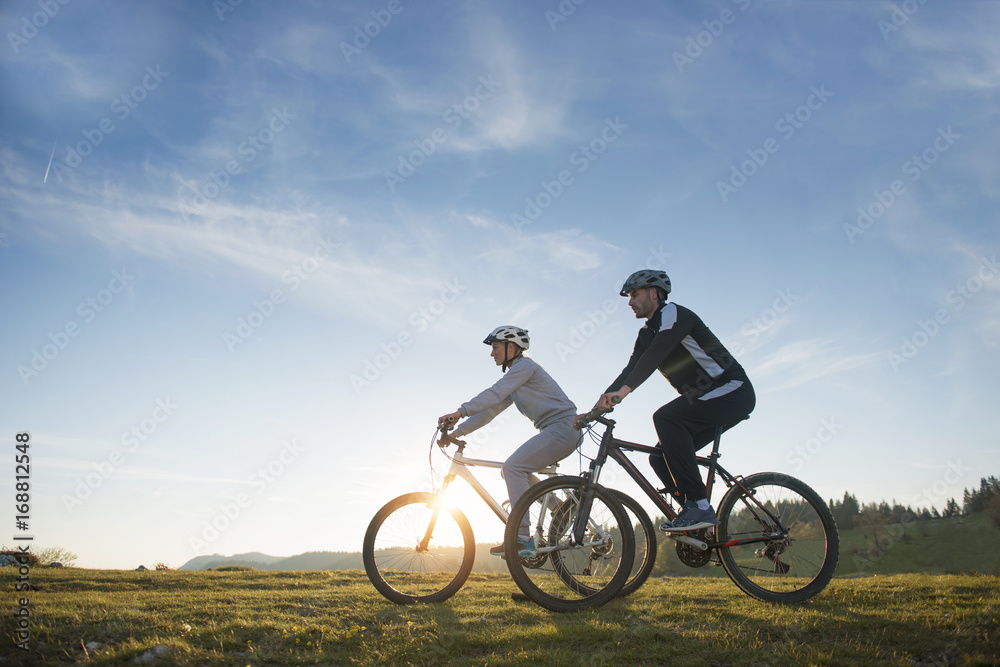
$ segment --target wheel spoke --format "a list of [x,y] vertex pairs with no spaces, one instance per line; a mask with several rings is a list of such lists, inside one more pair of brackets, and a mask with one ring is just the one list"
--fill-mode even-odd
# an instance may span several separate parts
[[[757,537],[769,538],[764,541],[734,545],[720,550],[722,564],[733,581],[748,594],[765,600],[797,602],[809,598],[821,591],[831,578],[838,559],[839,537],[830,510],[813,490],[799,480],[777,473],[762,473],[743,479],[742,486],[753,495],[749,498],[743,489],[736,487],[726,494],[720,505],[719,542]],[[775,517],[780,525],[774,526],[767,513]]]
[[[432,602],[447,599],[463,585],[472,567],[475,554],[474,538],[467,520],[458,509],[439,506],[433,494],[413,493],[398,497],[382,508],[372,520],[365,537],[363,554],[366,571],[374,586],[389,599],[397,603]],[[421,546],[426,539],[426,547]]]
[[621,502],[629,518],[629,522],[633,529],[635,545],[633,565],[629,576],[618,595],[625,596],[635,591],[645,583],[655,565],[658,535],[647,513],[635,499],[617,490],[611,490],[617,500]]
[[[561,477],[542,482],[531,489],[515,504],[508,521],[505,539],[508,566],[515,581],[526,595],[540,605],[555,611],[572,611],[605,603],[621,590],[631,571],[634,551],[634,536],[629,518],[621,504],[611,493],[599,487],[591,509],[582,543],[576,544],[571,537],[581,500],[584,481],[577,477]],[[522,520],[532,528],[535,546],[544,549],[532,558],[517,558],[514,546]],[[553,496],[567,499],[557,503],[552,501]]]

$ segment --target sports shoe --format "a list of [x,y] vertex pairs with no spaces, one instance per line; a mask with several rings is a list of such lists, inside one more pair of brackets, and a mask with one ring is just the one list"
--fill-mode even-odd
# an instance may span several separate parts
[[[532,536],[528,541],[524,541],[519,538],[518,541],[518,548],[519,546],[518,556],[522,558],[528,558],[536,555],[536,549],[534,539]],[[505,559],[505,546],[502,544],[490,549],[490,554]]]
[[519,548],[518,555],[519,558],[533,558],[536,554],[536,547],[533,535],[527,542],[523,542],[519,538],[518,543]]
[[719,524],[715,511],[710,507],[706,510],[699,509],[695,501],[687,501],[683,508],[674,521],[661,524],[660,530],[664,532],[683,532],[705,528],[717,525]]

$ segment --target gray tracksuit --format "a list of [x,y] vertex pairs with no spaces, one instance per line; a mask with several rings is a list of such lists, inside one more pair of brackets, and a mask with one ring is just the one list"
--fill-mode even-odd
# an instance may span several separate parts
[[527,441],[506,460],[503,466],[503,473],[512,506],[529,487],[531,474],[564,458],[576,449],[583,435],[572,426],[576,413],[576,407],[550,375],[533,359],[522,356],[513,363],[503,377],[492,386],[461,405],[460,412],[466,419],[451,433],[455,438],[470,433],[485,425],[513,403],[521,413],[531,420],[540,433]]

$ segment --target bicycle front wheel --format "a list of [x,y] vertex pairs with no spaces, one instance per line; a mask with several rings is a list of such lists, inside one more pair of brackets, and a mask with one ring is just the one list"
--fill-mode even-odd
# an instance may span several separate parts
[[719,506],[719,524],[716,531],[722,565],[733,582],[746,593],[761,600],[792,603],[807,600],[822,591],[831,580],[839,558],[839,535],[833,516],[825,502],[807,484],[787,475],[769,472],[751,475],[727,491]]
[[[571,537],[576,518],[580,513],[587,481],[579,477],[556,477],[534,485],[516,503],[509,516],[505,533],[506,560],[512,577],[526,596],[541,606],[552,611],[569,612],[602,605],[617,595],[630,575],[635,547],[633,530],[628,514],[612,492],[596,485],[583,542],[576,544]],[[518,534],[525,523],[535,544],[536,555],[529,558],[518,558]]]
[[470,523],[461,511],[444,503],[435,494],[416,492],[401,496],[389,502],[376,513],[367,530],[363,546],[363,560],[367,574],[373,586],[389,600],[401,604],[420,602],[440,602],[450,597],[462,587],[472,569],[475,556],[475,543]]

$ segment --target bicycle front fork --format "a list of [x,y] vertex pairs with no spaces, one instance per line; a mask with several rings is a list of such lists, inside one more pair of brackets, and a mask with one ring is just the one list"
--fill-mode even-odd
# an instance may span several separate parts
[[572,540],[575,545],[583,545],[588,526],[590,515],[596,493],[596,483],[592,480],[596,480],[600,470],[600,465],[595,465],[592,469],[592,473],[589,478],[585,477],[585,483],[582,496],[579,503],[578,511],[573,523],[572,535]]

